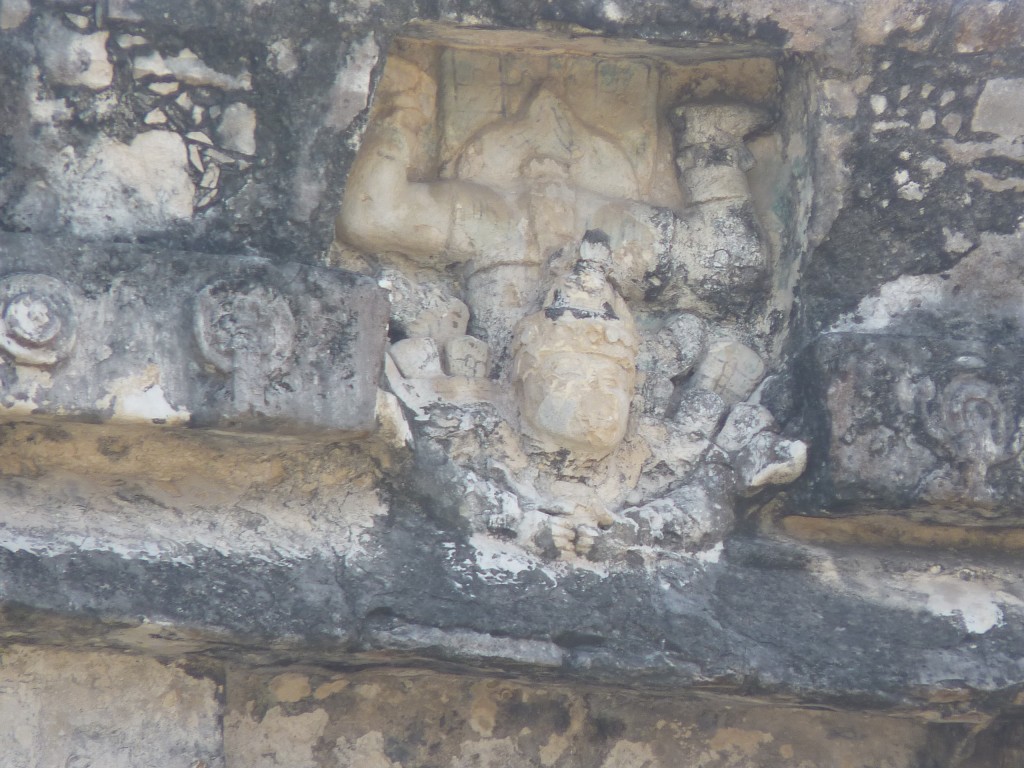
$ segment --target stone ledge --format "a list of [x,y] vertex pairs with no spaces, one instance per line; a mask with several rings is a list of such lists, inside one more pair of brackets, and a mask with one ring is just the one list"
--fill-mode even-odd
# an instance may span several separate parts
[[[375,529],[371,556],[354,554],[340,560],[319,556],[270,562],[197,550],[176,561],[133,559],[100,550],[51,555],[0,550],[0,582],[6,641],[131,648],[149,653],[199,652],[225,659],[297,660],[315,664],[419,664],[668,691],[709,690],[850,706],[932,708],[950,719],[1009,695],[1024,683],[1019,651],[1024,639],[1022,583],[1010,562],[963,563],[961,558],[931,554],[926,558],[733,539],[717,564],[689,559],[665,562],[653,572],[625,571],[604,574],[534,568],[508,583],[494,583],[492,571],[458,560],[459,541],[416,521]],[[443,564],[431,556],[446,540],[457,556]],[[936,705],[954,694],[955,705]]]

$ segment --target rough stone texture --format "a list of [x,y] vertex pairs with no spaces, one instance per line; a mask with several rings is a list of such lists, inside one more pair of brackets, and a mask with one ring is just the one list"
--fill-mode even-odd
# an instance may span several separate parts
[[[392,287],[391,341],[435,339],[439,365],[408,378],[387,354],[368,364],[386,371],[358,412],[374,416],[375,440],[298,442],[274,433],[257,440],[72,421],[63,413],[7,415],[0,431],[0,604],[3,640],[89,650],[17,650],[5,656],[3,709],[0,745],[24,765],[205,763],[343,765],[798,765],[847,764],[962,768],[1021,764],[1024,594],[1019,568],[1021,231],[1024,189],[1018,96],[1024,76],[1024,15],[1018,3],[803,0],[373,3],[114,0],[91,3],[0,1],[0,227],[25,237],[85,238],[134,265],[168,268],[155,254],[190,252],[187,284],[159,293],[163,277],[138,289],[151,300],[104,319],[127,344],[115,357],[142,361],[149,339],[134,318],[162,318],[175,295],[198,301],[204,281],[255,250],[275,270],[345,267]],[[627,99],[581,107],[587,88],[553,76],[549,97],[472,114],[501,90],[488,84],[463,91],[481,102],[444,102],[453,152],[485,125],[525,116],[549,130],[623,118],[651,128],[634,136],[632,148],[673,147],[658,172],[688,194],[642,198],[651,251],[621,249],[597,288],[628,303],[639,337],[629,422],[612,453],[585,468],[521,451],[522,420],[499,334],[540,309],[571,314],[594,307],[544,295],[572,269],[587,226],[562,234],[551,194],[530,209],[565,248],[536,293],[502,315],[472,296],[521,283],[469,279],[460,260],[419,265],[400,247],[356,249],[333,229],[362,147],[373,147],[374,104],[398,104],[388,65],[413,56],[421,73],[464,60],[446,51],[517,50],[522,60],[627,62],[615,72],[700,70],[702,75],[646,112]],[[60,341],[70,305],[37,301],[20,288],[6,305],[1,398],[12,395],[12,359],[59,382],[63,364],[94,341],[79,321],[72,344]],[[688,149],[695,133],[721,141],[717,119],[696,111],[684,125],[672,108],[719,96],[768,108],[770,123],[710,151]],[[807,444],[808,473],[788,487],[753,484],[772,446]],[[45,251],[18,265],[0,252],[0,276],[41,272],[82,292],[90,284]],[[56,712],[86,698],[97,712],[71,711],[63,734],[25,719],[23,701]],[[189,679],[151,659],[91,654],[96,646],[194,662]],[[421,154],[410,183],[452,178]],[[418,668],[413,686],[407,671],[340,673],[354,663]],[[835,708],[834,712],[755,708],[753,699]],[[685,698],[699,689],[748,698],[703,704]],[[99,385],[101,366],[82,359],[78,384]],[[227,703],[216,710],[219,663],[229,664]],[[471,253],[474,216],[461,217],[459,249]],[[193,692],[157,707],[146,696],[175,687]],[[730,243],[729,255],[696,250],[703,237]],[[280,304],[262,294],[254,304],[280,322]],[[208,727],[223,714],[226,753]],[[81,388],[58,390],[53,401],[72,405]],[[257,334],[251,341],[274,357],[274,338]],[[510,93],[523,71],[502,70]],[[161,711],[156,737],[141,728]],[[595,494],[581,477],[606,481]]]
[[231,664],[163,663],[130,655],[16,646],[6,649],[0,667],[0,744],[6,765],[16,768],[42,765],[197,768],[288,766],[315,768],[371,768],[544,766],[551,768],[579,766],[668,768],[685,761],[717,768],[754,765],[770,768],[796,768],[838,761],[842,766],[905,768],[934,764],[945,753],[954,753],[972,767],[1016,755],[1014,725],[1000,721],[979,730],[968,724],[936,725],[918,719],[781,706],[705,693],[673,698],[614,689],[533,684],[506,678],[455,675],[424,670],[371,670],[343,672],[307,665],[252,670]]
[[78,767],[102,765],[114,768],[138,768],[142,766],[167,766],[171,768],[224,768],[221,728],[223,686],[181,667],[167,666],[150,659],[106,653],[65,651],[16,647],[5,649],[0,664],[0,747],[4,765],[13,768],[33,768],[44,765]]
[[512,680],[462,678],[418,672],[391,675],[375,672],[335,675],[306,669],[304,697],[278,696],[282,678],[229,670],[225,741],[226,753],[247,765],[339,766],[345,768],[408,768],[428,766],[499,768],[506,766],[598,766],[602,768],[663,767],[694,764],[716,768],[750,765],[779,768],[833,763],[854,768],[883,765],[898,768],[917,766],[954,740],[921,722],[768,707],[709,697],[675,701],[608,690],[531,686]]
[[817,381],[825,392],[819,413],[827,415],[828,427],[819,434],[829,450],[819,455],[826,504],[850,508],[919,508],[918,514],[966,522],[1013,516],[1020,503],[1022,471],[1017,461],[1021,397],[1016,367],[1021,357],[1019,340],[1002,329],[993,334],[964,339],[933,325],[938,335],[831,334],[817,343],[813,354],[815,367],[807,371],[807,379]]
[[275,267],[268,260],[255,257],[211,262],[206,255],[133,249],[115,245],[83,244],[24,235],[4,235],[0,240],[0,347],[6,355],[0,361],[0,419],[53,417],[95,423],[113,422],[300,433],[366,431],[375,425],[376,395],[386,332],[387,300],[372,280],[337,271],[294,264]]

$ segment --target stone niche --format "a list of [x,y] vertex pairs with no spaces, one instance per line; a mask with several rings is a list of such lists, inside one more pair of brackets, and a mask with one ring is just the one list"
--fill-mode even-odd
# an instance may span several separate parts
[[780,436],[772,412],[760,402],[761,384],[779,363],[780,317],[788,314],[782,249],[774,210],[790,179],[779,169],[782,65],[771,51],[732,46],[656,47],[645,42],[421,25],[394,41],[382,71],[358,154],[349,173],[332,252],[333,263],[374,276],[391,291],[390,343],[384,368],[388,385],[407,408],[417,442],[446,454],[462,496],[460,510],[478,533],[510,540],[549,557],[615,559],[630,551],[713,550],[732,527],[736,499],[797,479],[807,462],[804,442]]

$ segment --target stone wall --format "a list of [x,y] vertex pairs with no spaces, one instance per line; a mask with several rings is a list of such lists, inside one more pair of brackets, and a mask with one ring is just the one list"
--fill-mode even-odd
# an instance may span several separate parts
[[22,645],[5,651],[0,702],[4,716],[5,765],[15,768],[44,765],[204,766],[389,768],[408,765],[476,766],[480,767],[582,765],[605,767],[695,765],[716,766],[909,766],[934,764],[944,750],[956,749],[970,726],[936,728],[921,720],[804,709],[706,694],[667,697],[620,690],[558,685],[541,686],[507,678],[455,675],[411,669],[334,671],[306,666],[254,670],[231,665],[212,673],[184,661],[165,665],[150,659],[105,653],[31,649]]
[[1016,3],[889,0],[674,2],[253,2],[0,0],[0,731],[4,765],[359,766],[1012,766],[1024,760],[1022,728],[1024,399],[1019,377],[1024,289],[1024,7]]

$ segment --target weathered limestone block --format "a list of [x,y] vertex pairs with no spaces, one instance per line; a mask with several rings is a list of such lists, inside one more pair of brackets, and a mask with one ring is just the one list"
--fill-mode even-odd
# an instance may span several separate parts
[[7,646],[0,664],[0,752],[4,768],[40,768],[44,766],[131,768],[162,765],[166,766],[224,768],[224,758],[220,722],[222,711],[215,682],[151,659],[111,652],[74,652],[69,650]]
[[436,341],[432,338],[411,338],[396,342],[390,346],[388,353],[394,361],[404,378],[429,378],[443,375],[439,349]]
[[739,451],[750,438],[764,431],[775,431],[776,426],[774,417],[768,409],[760,405],[746,403],[742,403],[733,407],[721,430],[716,438],[716,444],[724,450],[731,452]]
[[745,445],[737,457],[737,470],[741,487],[747,493],[755,492],[769,485],[784,485],[794,481],[806,470],[807,456],[807,446],[799,440],[788,440],[767,432],[760,432]]
[[933,335],[901,333],[832,333],[817,340],[807,357],[806,381],[811,383],[813,416],[819,436],[815,486],[827,507],[867,511],[874,509],[907,510],[920,517],[955,522],[1016,519],[1024,493],[1024,471],[1020,462],[1024,399],[1018,367],[1024,353],[1024,341],[1017,334],[1001,332],[996,336],[965,337],[954,325],[932,320]]
[[765,373],[765,366],[759,355],[752,349],[738,341],[722,341],[712,345],[694,375],[692,382],[695,387],[718,393],[730,405],[741,402],[751,395]]
[[471,336],[465,335],[448,339],[444,346],[444,356],[445,369],[448,375],[472,378],[482,378],[487,375],[489,356],[489,349],[486,342]]
[[4,235],[0,241],[0,419],[50,418],[75,421],[183,425],[232,431],[290,433],[366,431],[374,426],[377,385],[383,359],[388,302],[373,280],[343,272],[296,264],[277,265],[258,257],[222,259],[195,253],[156,251],[116,244],[82,244],[30,236]]
[[791,706],[772,707],[712,697],[681,700],[612,689],[581,690],[572,686],[545,686],[477,676],[469,677],[410,670],[389,674],[372,671],[340,675],[313,668],[275,674],[276,669],[261,673],[239,668],[229,670],[224,747],[230,763],[256,768],[332,766],[338,768],[379,768],[561,766],[568,768],[669,768],[677,766],[788,768],[835,764],[850,768],[915,768],[927,742],[937,742],[947,749],[951,741],[939,730],[909,718],[886,719],[883,715],[806,710]]

